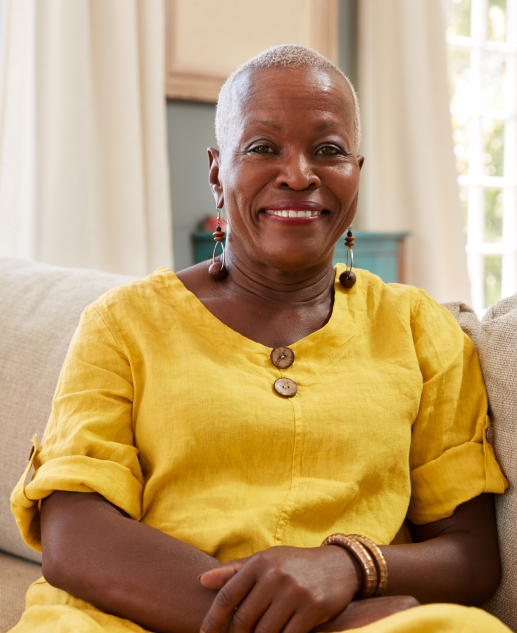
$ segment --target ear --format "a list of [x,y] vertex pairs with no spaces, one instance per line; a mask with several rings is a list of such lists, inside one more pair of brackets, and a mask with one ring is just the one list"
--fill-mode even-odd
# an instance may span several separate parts
[[359,165],[360,170],[362,169],[364,162],[364,156],[358,155],[357,154],[357,158]]
[[217,208],[222,208],[224,204],[224,198],[223,187],[220,178],[220,151],[212,147],[208,148],[209,170],[209,183],[215,199]]

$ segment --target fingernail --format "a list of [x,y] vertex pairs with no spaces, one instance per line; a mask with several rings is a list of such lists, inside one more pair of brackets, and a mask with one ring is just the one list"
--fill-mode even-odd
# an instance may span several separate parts
[[202,579],[200,578],[207,572],[205,572],[203,573],[198,576],[198,580]]

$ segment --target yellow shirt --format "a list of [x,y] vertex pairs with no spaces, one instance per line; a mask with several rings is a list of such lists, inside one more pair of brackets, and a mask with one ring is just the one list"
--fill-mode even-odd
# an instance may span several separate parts
[[[392,543],[407,516],[418,525],[451,516],[456,506],[484,492],[503,492],[507,485],[487,440],[487,398],[475,347],[450,314],[423,291],[405,285],[385,284],[373,274],[357,270],[357,283],[348,291],[339,285],[340,264],[336,272],[334,309],[326,326],[290,346],[296,356],[292,366],[282,371],[270,362],[271,349],[250,340],[221,323],[168,269],[160,269],[145,279],[111,290],[85,310],[64,363],[44,439],[32,458],[36,474],[24,488],[24,476],[12,494],[12,509],[25,541],[40,551],[39,500],[56,490],[97,492],[130,515],[225,562],[279,544],[313,548],[332,532],[365,534],[379,544]],[[290,377],[299,385],[296,396],[284,399],[272,389],[276,378]],[[57,591],[47,585],[50,604]]]

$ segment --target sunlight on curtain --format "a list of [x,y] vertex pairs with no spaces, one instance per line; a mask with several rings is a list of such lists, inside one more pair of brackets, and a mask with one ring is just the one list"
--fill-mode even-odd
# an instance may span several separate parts
[[362,0],[359,4],[359,93],[362,111],[364,135],[360,153],[365,155],[361,190],[363,227],[371,231],[410,231],[407,258],[407,282],[427,290],[438,301],[471,301],[465,246],[454,161],[446,66],[445,19],[442,3],[423,0]]
[[517,0],[448,0],[447,34],[449,79],[451,100],[450,104],[458,178],[462,205],[474,309],[481,315],[493,302],[517,292]]
[[172,238],[166,142],[166,122],[164,90],[164,19],[163,0],[5,0],[4,49],[2,76],[0,122],[0,255],[27,258],[59,265],[97,268],[107,271],[142,276],[161,266],[172,266]]

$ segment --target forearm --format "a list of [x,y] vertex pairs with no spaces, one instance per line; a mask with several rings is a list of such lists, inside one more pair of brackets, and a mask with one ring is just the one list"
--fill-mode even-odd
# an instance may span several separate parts
[[450,602],[468,605],[479,605],[491,596],[497,587],[500,579],[500,564],[492,495],[484,494],[458,507],[453,516],[427,525],[413,527],[415,543],[403,545],[381,547],[388,564],[389,574],[388,595],[412,595],[421,603]]
[[479,604],[488,598],[497,587],[499,575],[493,564],[487,565],[485,574],[478,560],[479,553],[476,551],[477,539],[470,534],[448,534],[426,542],[383,547],[381,549],[388,563],[389,575],[389,583],[386,595],[412,595],[421,603],[448,602],[469,605]]
[[[62,522],[54,512],[51,526],[42,530],[43,562],[43,574],[50,583],[92,604],[106,612],[131,620],[147,629],[162,633],[196,633],[217,592],[203,587],[198,580],[198,575],[220,565],[218,561],[199,550],[146,525],[126,518],[95,494],[73,493],[54,493],[54,495],[66,495],[67,511]],[[45,503],[42,514],[42,529],[52,509],[52,504],[61,500],[50,497]]]

